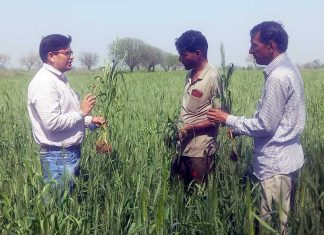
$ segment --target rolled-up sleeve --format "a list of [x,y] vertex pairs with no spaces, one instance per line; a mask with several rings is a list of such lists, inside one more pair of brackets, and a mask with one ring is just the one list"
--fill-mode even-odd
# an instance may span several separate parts
[[239,117],[237,116],[229,115],[226,120],[226,125],[232,128],[236,133],[250,136],[255,137],[259,137],[273,135],[277,129],[282,118],[285,108],[286,103],[289,96],[289,86],[287,82],[281,78],[273,77],[269,77],[266,82],[263,97],[260,104],[258,109],[255,114],[252,118],[247,118],[243,116]]

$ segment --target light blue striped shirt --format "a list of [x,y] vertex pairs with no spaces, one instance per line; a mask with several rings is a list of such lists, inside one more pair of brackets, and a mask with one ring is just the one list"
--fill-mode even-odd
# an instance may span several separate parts
[[259,180],[263,180],[279,174],[288,174],[301,168],[304,162],[304,155],[300,141],[300,137],[305,125],[306,113],[303,82],[300,73],[295,65],[291,62],[286,53],[282,53],[271,62],[264,70],[265,81],[261,98],[259,100],[256,111],[252,118],[240,117],[229,115],[226,121],[226,125],[232,128],[236,133],[250,136],[254,138],[254,158],[252,164],[253,172]]

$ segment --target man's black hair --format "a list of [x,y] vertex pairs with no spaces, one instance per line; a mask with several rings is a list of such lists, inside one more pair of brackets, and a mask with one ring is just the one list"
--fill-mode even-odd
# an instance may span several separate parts
[[183,52],[187,51],[190,52],[194,52],[197,50],[201,50],[205,58],[207,59],[208,43],[205,37],[201,32],[193,30],[189,30],[189,31],[184,32],[180,37],[176,39],[175,45],[178,51],[179,52]]
[[70,46],[72,39],[72,37],[68,35],[67,37],[63,35],[57,34],[52,34],[42,38],[39,48],[39,54],[41,58],[41,59],[44,63],[47,62],[47,56],[49,52],[56,51],[67,48]]
[[260,38],[263,43],[269,43],[270,41],[274,41],[278,47],[278,48],[281,52],[285,52],[287,50],[288,44],[288,35],[286,31],[284,30],[283,25],[277,22],[273,21],[265,21],[255,26],[251,29],[250,34],[251,37],[257,33],[260,32]]

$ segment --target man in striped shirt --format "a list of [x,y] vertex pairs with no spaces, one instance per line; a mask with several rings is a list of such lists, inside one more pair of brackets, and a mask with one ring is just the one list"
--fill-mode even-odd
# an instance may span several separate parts
[[297,185],[298,171],[302,166],[304,162],[304,156],[300,140],[305,124],[306,115],[303,83],[300,73],[294,64],[290,60],[287,55],[286,51],[288,44],[288,36],[282,25],[276,22],[270,21],[256,25],[250,32],[251,40],[251,45],[249,53],[253,55],[257,63],[266,66],[263,70],[265,81],[262,95],[257,106],[257,110],[252,118],[241,117],[230,115],[217,109],[210,109],[207,114],[208,118],[211,122],[220,122],[224,123],[234,131],[237,135],[247,135],[253,137],[254,141],[254,158],[252,163],[253,173],[258,179],[262,188],[262,193],[260,211],[261,216],[266,220],[270,222],[271,214],[272,201],[274,201],[282,206],[283,212],[279,213],[280,219],[280,230],[282,234],[287,234],[287,226],[288,214],[293,204]]
[[42,67],[31,81],[28,88],[28,111],[32,126],[32,130],[35,141],[40,146],[41,164],[45,183],[55,178],[60,184],[64,184],[65,179],[67,180],[71,190],[73,186],[73,177],[78,175],[80,160],[81,143],[85,134],[85,127],[92,125],[100,126],[105,123],[104,117],[96,117],[88,116],[95,105],[96,100],[95,96],[89,94],[80,102],[79,97],[72,89],[69,84],[64,72],[71,70],[74,57],[70,46],[72,38],[57,34],[52,34],[43,38],[40,43],[39,52],[41,58],[44,63]]

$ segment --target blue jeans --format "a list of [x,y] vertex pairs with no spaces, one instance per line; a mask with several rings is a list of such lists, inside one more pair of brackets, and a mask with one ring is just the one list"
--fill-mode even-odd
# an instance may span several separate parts
[[73,188],[74,182],[74,177],[79,175],[80,167],[79,169],[80,164],[81,150],[80,145],[79,147],[71,149],[53,150],[43,151],[40,152],[41,157],[40,161],[42,166],[43,178],[46,183],[53,179],[57,181],[59,185],[64,186],[68,182],[70,190],[74,189]]

